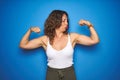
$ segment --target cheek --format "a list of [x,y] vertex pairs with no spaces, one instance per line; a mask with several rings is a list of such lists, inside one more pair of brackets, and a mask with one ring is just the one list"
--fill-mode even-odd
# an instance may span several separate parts
[[63,26],[64,25],[63,21],[61,25]]
[[62,23],[60,28],[62,29],[66,29],[66,24],[64,23]]
[[62,23],[62,26],[66,26],[66,24],[64,23]]

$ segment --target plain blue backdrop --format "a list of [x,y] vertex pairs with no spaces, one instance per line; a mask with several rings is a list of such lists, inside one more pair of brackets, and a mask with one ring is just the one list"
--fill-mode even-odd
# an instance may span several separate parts
[[89,30],[86,26],[80,27],[78,23],[79,19],[85,19],[90,21],[94,26],[100,38],[100,43],[96,45],[87,47],[88,46],[77,45],[75,46],[74,59],[74,65],[77,78],[77,80],[120,80],[120,51],[119,44],[120,38],[119,34],[120,24],[119,18],[120,20],[120,2],[116,0],[101,0],[97,1],[93,0],[92,1],[82,0],[30,0],[32,1],[24,0],[13,0],[7,0],[1,0],[0,3],[0,80],[45,80],[47,64],[47,59],[46,54],[43,48],[39,48],[34,50],[24,50],[19,48],[19,43],[21,39],[26,32],[30,27],[31,26],[39,26],[41,30],[41,34],[33,33],[31,34],[30,39],[31,39],[44,35],[44,23],[49,14],[52,10],[57,9],[64,10],[68,12],[70,21],[69,32],[75,32],[81,34],[87,35],[88,36],[90,35]]

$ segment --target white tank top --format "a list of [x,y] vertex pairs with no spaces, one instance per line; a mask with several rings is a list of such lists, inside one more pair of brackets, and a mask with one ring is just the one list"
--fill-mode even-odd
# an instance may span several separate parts
[[61,68],[66,68],[72,66],[73,62],[73,51],[74,51],[70,41],[70,37],[68,34],[68,41],[66,46],[61,50],[57,50],[53,48],[50,44],[49,40],[48,40],[46,52],[48,59],[48,64],[47,65],[52,68],[63,69]]

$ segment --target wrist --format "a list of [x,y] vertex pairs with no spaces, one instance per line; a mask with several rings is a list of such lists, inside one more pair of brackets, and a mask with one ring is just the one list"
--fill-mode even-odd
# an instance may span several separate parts
[[91,24],[89,24],[88,27],[89,28],[93,27],[93,25]]
[[29,28],[30,32],[32,32],[32,27]]

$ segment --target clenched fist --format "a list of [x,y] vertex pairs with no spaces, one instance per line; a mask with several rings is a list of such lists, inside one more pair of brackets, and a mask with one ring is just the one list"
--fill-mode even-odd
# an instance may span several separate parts
[[89,21],[85,20],[80,20],[79,23],[81,26],[86,25],[89,27],[93,26],[92,25]]
[[31,32],[34,32],[39,33],[40,32],[40,28],[38,27],[32,27],[30,28]]

